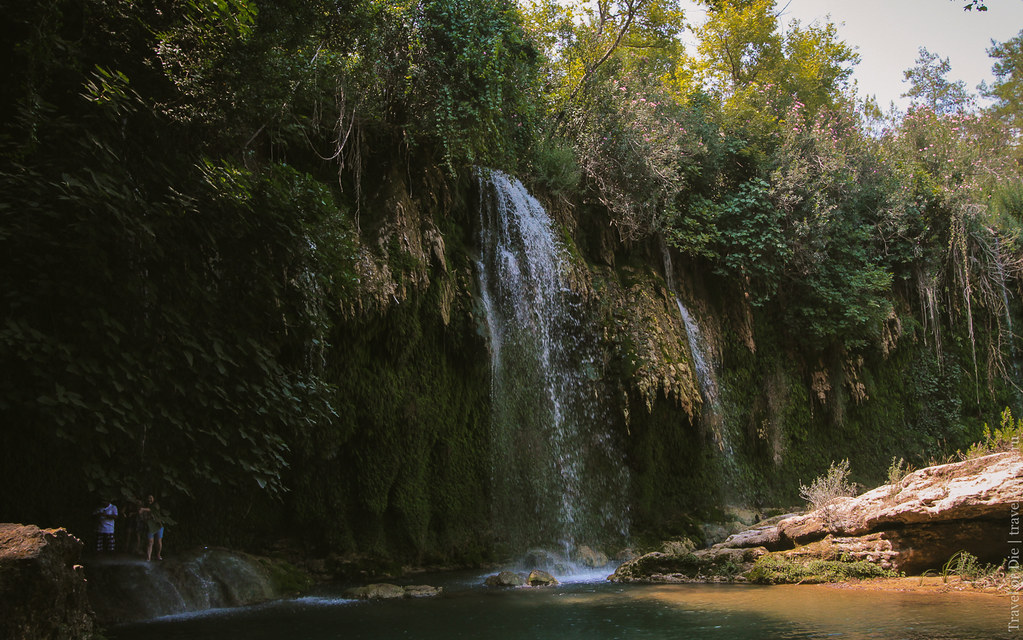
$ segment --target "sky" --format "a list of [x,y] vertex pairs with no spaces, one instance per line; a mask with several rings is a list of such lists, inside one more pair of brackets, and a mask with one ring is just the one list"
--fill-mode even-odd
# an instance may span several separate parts
[[[963,1],[957,0],[777,0],[777,8],[783,11],[781,21],[785,24],[795,18],[805,25],[829,17],[838,27],[839,37],[856,48],[862,60],[854,69],[853,76],[861,96],[875,95],[883,110],[893,101],[902,110],[909,102],[900,96],[909,88],[903,81],[903,71],[914,66],[921,45],[942,58],[950,58],[949,80],[965,80],[968,91],[974,92],[983,79],[992,84],[992,59],[986,54],[992,39],[1001,42],[1016,36],[1023,28],[1023,0],[987,0],[988,12],[963,11]],[[701,23],[706,9],[689,1],[683,1],[687,22]],[[694,42],[690,33],[683,36],[688,46]]]

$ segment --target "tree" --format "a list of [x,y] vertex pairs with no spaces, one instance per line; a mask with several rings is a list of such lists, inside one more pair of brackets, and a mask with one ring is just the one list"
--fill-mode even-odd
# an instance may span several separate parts
[[925,105],[937,113],[948,114],[965,112],[971,105],[972,101],[966,90],[965,81],[950,81],[946,77],[951,69],[949,57],[942,59],[936,54],[930,52],[925,47],[921,47],[914,67],[904,71],[904,82],[910,82],[910,89],[902,96],[911,98],[914,105]]
[[993,112],[1017,131],[1023,129],[1023,30],[1018,35],[1002,43],[992,42],[992,48],[987,50],[989,56],[995,59],[992,69],[995,80],[991,87],[982,86],[983,95],[995,99]]
[[667,70],[680,46],[677,37],[682,31],[682,13],[677,0],[599,0],[593,3],[578,3],[567,5],[546,0],[532,3],[524,12],[534,41],[544,53],[550,66],[548,76],[552,82],[552,113],[556,114],[552,130],[556,131],[564,122],[569,110],[587,91],[610,61],[629,62],[650,68],[661,67],[660,72]]
[[756,122],[766,125],[785,117],[794,102],[799,102],[810,113],[834,104],[842,93],[859,57],[847,44],[838,39],[836,25],[829,23],[804,26],[793,20],[781,34],[773,0],[717,1],[711,5],[707,22],[696,30],[699,58],[696,63],[697,74],[709,91],[722,97],[726,110],[731,112],[736,122]]
[[782,39],[778,31],[777,16],[773,13],[774,0],[755,0],[749,3],[722,2],[712,6],[707,22],[697,31],[701,71],[710,89],[722,95],[730,96],[755,83],[765,84],[769,75],[779,66],[782,56]]

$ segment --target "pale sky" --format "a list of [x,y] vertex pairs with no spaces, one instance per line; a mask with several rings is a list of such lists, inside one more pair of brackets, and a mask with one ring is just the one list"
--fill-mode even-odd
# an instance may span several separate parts
[[[991,47],[991,39],[1001,42],[1016,36],[1023,27],[1023,0],[987,0],[988,12],[963,11],[963,2],[944,0],[778,0],[777,7],[785,10],[780,20],[784,24],[795,18],[806,24],[828,16],[838,27],[839,37],[857,49],[862,61],[855,67],[853,78],[857,80],[860,96],[876,95],[880,106],[886,110],[891,100],[903,109],[909,101],[900,97],[909,87],[903,80],[903,71],[913,66],[921,46],[943,58],[950,58],[949,80],[965,80],[967,89],[973,94],[982,80],[992,83],[992,60],[985,51]],[[706,10],[692,2],[684,1],[687,22],[702,22]],[[692,34],[685,34],[686,44],[693,44]]]

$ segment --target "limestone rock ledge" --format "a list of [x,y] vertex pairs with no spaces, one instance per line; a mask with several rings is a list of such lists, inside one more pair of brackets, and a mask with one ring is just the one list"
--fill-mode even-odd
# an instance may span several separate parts
[[[897,484],[881,486],[854,498],[840,498],[813,512],[778,517],[733,535],[709,549],[678,555],[651,553],[622,565],[610,579],[625,582],[707,581],[734,578],[739,570],[744,571],[759,557],[771,552],[792,561],[831,560],[846,562],[866,561],[887,569],[913,574],[938,569],[955,553],[966,550],[984,562],[999,563],[1009,556],[1015,539],[1020,541],[1023,504],[1023,456],[1018,452],[1004,452],[959,462],[925,468],[908,475]],[[746,551],[748,555],[736,555],[735,551]]]
[[31,525],[0,523],[0,638],[74,640],[93,637],[93,617],[87,596],[86,583],[81,566],[77,564],[83,543],[64,529],[44,529]]

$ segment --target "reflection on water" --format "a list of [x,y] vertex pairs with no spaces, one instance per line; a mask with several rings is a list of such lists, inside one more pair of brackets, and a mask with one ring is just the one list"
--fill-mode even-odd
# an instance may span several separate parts
[[861,591],[810,586],[684,585],[650,586],[598,583],[565,585],[547,589],[487,590],[476,586],[480,580],[448,582],[444,596],[425,600],[361,602],[343,600],[329,594],[196,617],[161,620],[109,630],[111,640],[218,639],[359,639],[415,638],[424,640],[460,638],[591,640],[615,639],[818,639],[994,640],[1018,637],[1009,633],[1010,600],[975,594],[940,594]]

